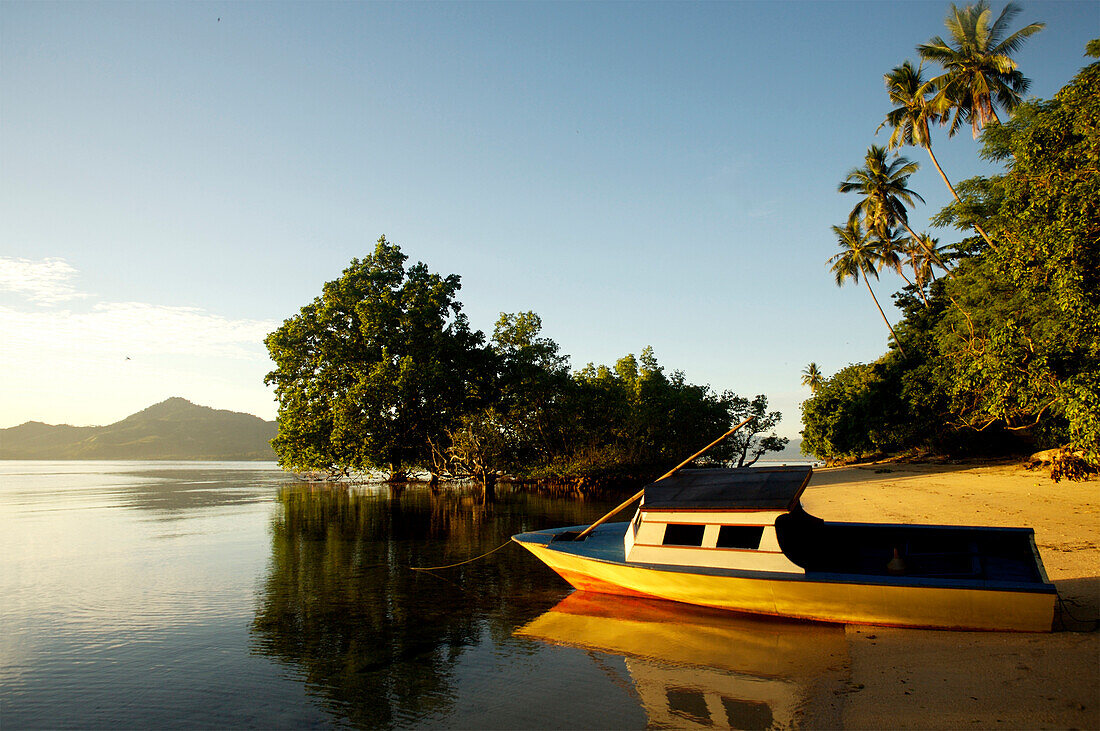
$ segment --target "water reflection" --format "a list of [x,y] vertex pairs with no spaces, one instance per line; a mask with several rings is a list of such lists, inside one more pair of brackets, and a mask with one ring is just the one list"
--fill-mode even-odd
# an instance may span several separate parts
[[539,563],[515,549],[500,551],[476,562],[437,573],[410,570],[415,566],[436,566],[458,562],[498,547],[515,532],[594,519],[605,506],[549,499],[503,490],[492,504],[484,502],[480,491],[446,490],[434,495],[424,486],[393,490],[385,486],[341,487],[297,485],[282,488],[278,495],[279,508],[272,525],[272,555],[252,630],[256,649],[302,670],[309,689],[340,721],[363,727],[414,726],[418,720],[447,717],[456,700],[456,667],[465,652],[482,643],[513,644],[512,631],[556,602],[567,589]]
[[13,489],[3,491],[6,504],[18,509],[31,510],[42,504],[54,505],[58,499],[65,498],[68,509],[99,509],[120,507],[149,513],[157,520],[179,520],[195,512],[269,501],[272,489],[288,481],[287,474],[270,462],[229,462],[211,463],[143,461],[63,462],[25,461],[4,464],[3,474]]
[[837,626],[790,622],[708,610],[671,603],[577,592],[517,631],[517,636],[624,657],[635,689],[653,728],[701,728],[724,727],[752,729],[833,726],[830,707],[810,705],[811,698],[822,696],[822,686],[839,683],[848,661],[844,629]]
[[137,483],[120,487],[118,494],[125,507],[156,513],[162,518],[173,519],[181,517],[181,513],[270,500],[270,491],[275,486],[288,480],[284,473],[262,468],[227,470],[220,465],[207,468],[183,467],[133,471],[126,474]]

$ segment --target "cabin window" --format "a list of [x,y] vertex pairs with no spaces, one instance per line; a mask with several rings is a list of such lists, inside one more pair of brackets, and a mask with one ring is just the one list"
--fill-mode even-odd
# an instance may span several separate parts
[[717,544],[718,548],[758,549],[762,538],[763,526],[739,525],[724,525],[720,526]]
[[745,729],[769,729],[774,727],[774,717],[770,706],[765,702],[734,699],[722,696],[721,700],[725,710],[728,723],[730,728]]
[[697,724],[708,726],[712,725],[712,719],[705,695],[698,690],[681,688],[666,688],[666,695],[668,707],[672,714],[685,718]]
[[678,546],[701,546],[703,539],[705,529],[705,525],[681,524],[670,523],[666,525],[663,540],[663,545]]

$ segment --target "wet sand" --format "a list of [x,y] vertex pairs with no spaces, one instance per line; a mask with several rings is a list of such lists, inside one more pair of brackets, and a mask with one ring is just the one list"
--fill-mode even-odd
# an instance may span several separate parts
[[1100,481],[1054,483],[1044,471],[1029,471],[1016,464],[884,464],[818,469],[802,499],[807,511],[827,520],[1032,527],[1048,576],[1056,585],[1068,611],[1083,623],[1059,611],[1051,634],[951,632],[849,626],[846,630],[850,663],[850,679],[820,700],[825,706],[812,716],[838,718],[844,728],[1100,728],[1100,633],[1094,627],[1100,608]]

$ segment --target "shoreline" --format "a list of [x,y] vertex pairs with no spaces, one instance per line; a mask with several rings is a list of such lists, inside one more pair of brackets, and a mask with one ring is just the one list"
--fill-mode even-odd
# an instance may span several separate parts
[[847,625],[850,678],[830,694],[818,699],[814,716],[837,718],[844,728],[1100,728],[1100,635],[1095,622],[1100,611],[1100,480],[1054,483],[1047,470],[1028,470],[1017,462],[883,463],[817,468],[802,498],[806,511],[825,520],[1032,527],[1044,567],[1074,619],[1058,608],[1052,633],[953,632]]

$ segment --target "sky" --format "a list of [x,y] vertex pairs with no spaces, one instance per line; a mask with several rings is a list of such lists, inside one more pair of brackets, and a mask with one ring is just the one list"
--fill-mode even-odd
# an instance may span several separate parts
[[[273,420],[278,406],[262,378],[272,368],[262,338],[308,303],[355,258],[370,254],[381,234],[436,273],[461,275],[460,299],[473,327],[490,334],[500,312],[534,311],[575,368],[609,363],[651,345],[666,371],[682,370],[688,381],[748,396],[763,393],[784,416],[780,434],[798,436],[801,370],[813,360],[828,375],[850,363],[872,361],[887,349],[888,332],[863,285],[838,288],[825,263],[837,248],[830,225],[843,223],[855,201],[836,186],[889,131],[875,132],[890,107],[881,76],[943,30],[948,2],[474,3],[55,3],[2,1],[0,17],[0,428],[31,420],[79,425],[108,424],[172,395]],[[1013,24],[1047,23],[1015,56],[1035,96],[1048,99],[1085,64],[1084,45],[1100,33],[1100,2],[1026,2]],[[927,201],[910,212],[911,225],[950,242],[960,233],[929,228],[927,219],[951,199],[923,150],[901,151],[922,166],[909,183]],[[932,146],[953,181],[998,171],[982,161],[968,130],[952,138],[937,130]],[[889,294],[904,283],[886,272],[873,286],[892,320]]]

